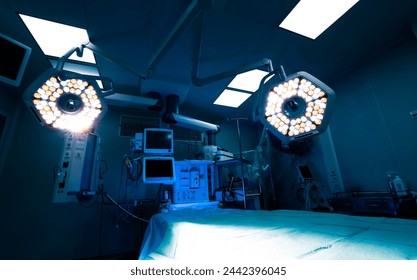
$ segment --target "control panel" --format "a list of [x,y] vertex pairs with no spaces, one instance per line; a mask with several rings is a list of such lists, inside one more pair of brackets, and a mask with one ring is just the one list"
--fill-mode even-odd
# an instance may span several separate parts
[[88,199],[87,198],[95,195],[98,182],[99,163],[98,154],[99,139],[97,135],[91,134],[66,134],[61,159],[55,175],[53,198],[53,202],[75,202],[82,198]]
[[213,167],[214,162],[206,160],[186,160],[182,161],[176,161],[175,166],[176,177],[177,179],[174,184],[173,189],[173,203],[179,204],[182,203],[189,203],[208,202],[210,198],[210,194],[214,184]]

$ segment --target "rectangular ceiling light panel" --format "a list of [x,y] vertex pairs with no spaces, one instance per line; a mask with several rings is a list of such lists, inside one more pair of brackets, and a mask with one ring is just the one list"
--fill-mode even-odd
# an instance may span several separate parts
[[268,74],[268,72],[256,69],[249,71],[236,75],[234,79],[230,82],[226,88],[215,101],[213,104],[231,107],[237,108],[250,97],[252,93],[258,90],[262,78]]
[[268,72],[256,69],[250,71],[239,74],[235,77],[227,87],[230,88],[234,88],[246,91],[255,92],[259,87],[262,78],[268,74]]
[[300,0],[299,2],[279,26],[280,27],[307,37],[314,40],[360,0]]
[[251,94],[237,91],[233,90],[225,89],[220,95],[214,102],[213,104],[231,107],[237,108],[247,99],[251,96]]
[[[56,57],[61,57],[73,48],[89,42],[89,37],[87,31],[84,29],[59,23],[20,14],[20,16],[45,55]],[[93,52],[88,49],[84,49],[83,57],[78,57],[75,53],[69,58],[71,59],[96,64]]]

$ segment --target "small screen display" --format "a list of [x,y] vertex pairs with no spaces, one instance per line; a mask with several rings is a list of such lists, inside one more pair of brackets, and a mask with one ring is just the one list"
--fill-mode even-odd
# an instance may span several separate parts
[[146,162],[146,172],[145,176],[149,178],[168,177],[172,177],[174,176],[174,172],[173,163],[171,160],[157,159],[147,159]]
[[26,49],[19,46],[0,36],[0,75],[6,77],[10,79],[15,80],[17,77],[25,55]]
[[146,138],[147,136],[147,148],[154,149],[171,149],[172,135],[172,133],[168,131],[147,131]]
[[175,162],[173,157],[145,157],[143,160],[143,179],[144,183],[148,183],[152,184],[155,183],[168,184],[172,184],[175,180]]
[[173,136],[173,130],[169,129],[159,128],[149,128],[144,130],[144,154],[157,154],[161,155],[172,154],[173,152],[174,141]]
[[0,81],[8,83],[17,86],[19,85],[24,71],[26,67],[31,51],[31,49],[17,41],[2,34],[0,34]]

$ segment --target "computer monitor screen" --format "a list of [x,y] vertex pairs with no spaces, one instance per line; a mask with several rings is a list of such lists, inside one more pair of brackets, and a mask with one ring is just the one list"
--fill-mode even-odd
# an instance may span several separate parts
[[0,81],[15,86],[19,86],[28,61],[31,52],[31,48],[5,35],[0,33]]
[[173,131],[172,129],[156,128],[145,128],[144,131],[144,154],[158,154],[163,155],[172,154],[174,149],[174,142]]
[[173,157],[143,157],[143,179],[144,183],[148,183],[151,184],[155,183],[166,184],[172,184],[175,180],[175,162]]

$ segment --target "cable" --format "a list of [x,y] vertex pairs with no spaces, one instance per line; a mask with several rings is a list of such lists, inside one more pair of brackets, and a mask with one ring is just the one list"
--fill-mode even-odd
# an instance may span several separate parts
[[142,160],[143,156],[131,159],[129,156],[125,155],[123,158],[122,167],[122,174],[123,176],[123,172],[124,166],[126,166],[128,171],[127,172],[127,178],[131,180],[135,181],[139,180],[142,174],[142,163],[141,158]]
[[103,219],[103,208],[104,204],[103,202],[104,198],[103,196],[103,192],[101,192],[101,198],[102,204],[101,202],[99,221],[98,238],[98,253],[97,258],[101,256],[102,246],[102,237]]
[[104,194],[112,203],[129,216],[137,220],[147,223],[149,223],[149,220],[144,219],[137,216],[127,210],[121,206],[108,195],[109,194],[104,193]]
[[106,161],[102,159],[101,158],[100,163],[104,163],[104,171],[102,170],[102,166],[100,166],[99,171],[99,175],[101,179],[102,177],[108,170],[108,165]]
[[142,174],[142,160],[141,162],[142,157],[140,157],[132,160],[133,162],[132,166],[130,170],[129,179],[135,181],[139,180]]
[[94,206],[96,204],[97,200],[97,196],[95,196],[95,198],[90,204],[86,204],[82,203],[83,202],[79,199],[78,198],[79,205],[85,208],[90,208]]
[[144,222],[149,223],[149,221],[145,219],[139,217],[133,214],[118,204],[111,196],[104,192],[103,191],[101,187],[98,187],[99,191],[117,207],[128,215],[140,221]]
[[[121,163],[120,177],[119,186],[119,197],[122,197],[122,190],[124,174],[125,166],[125,160],[123,159]],[[126,180],[125,182],[125,187],[126,185]]]

